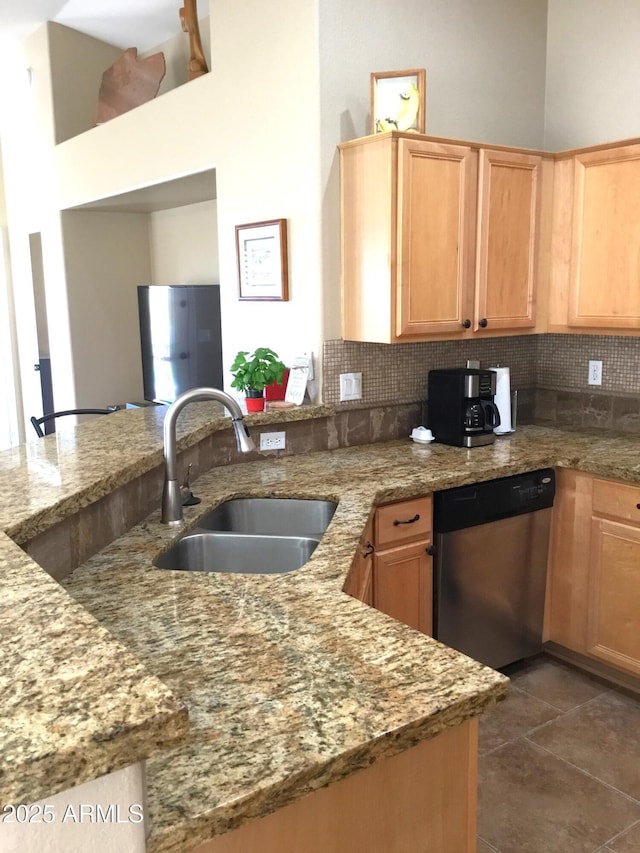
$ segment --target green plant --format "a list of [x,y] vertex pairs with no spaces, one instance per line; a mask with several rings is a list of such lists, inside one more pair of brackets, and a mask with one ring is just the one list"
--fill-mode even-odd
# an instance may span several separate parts
[[284,363],[280,361],[278,355],[269,348],[259,346],[250,357],[248,351],[239,351],[231,367],[231,372],[234,377],[231,386],[246,393],[250,389],[260,392],[273,382],[281,382],[285,368]]

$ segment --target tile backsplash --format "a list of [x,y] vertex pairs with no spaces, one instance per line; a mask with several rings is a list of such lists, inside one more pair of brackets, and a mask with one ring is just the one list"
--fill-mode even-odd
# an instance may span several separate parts
[[[426,400],[427,376],[429,369],[464,365],[469,358],[479,360],[482,366],[506,365],[510,367],[512,388],[519,389],[526,419],[542,423],[588,426],[640,433],[640,337],[623,337],[596,335],[542,334],[464,341],[447,341],[390,345],[334,340],[324,342],[323,400],[343,410],[422,401]],[[339,403],[339,374],[345,372],[363,372],[363,400],[350,403]],[[588,386],[588,361],[593,359],[603,361],[602,386]]]
[[361,402],[340,404],[346,408],[389,403],[401,403],[425,400],[427,391],[427,376],[430,369],[465,365],[467,360],[479,360],[482,366],[506,365],[510,367],[512,387],[535,386],[537,340],[535,336],[519,336],[469,341],[448,341],[398,344],[394,345],[335,340],[325,341],[323,353],[323,402],[339,405],[339,374],[346,372],[363,372],[363,396]]

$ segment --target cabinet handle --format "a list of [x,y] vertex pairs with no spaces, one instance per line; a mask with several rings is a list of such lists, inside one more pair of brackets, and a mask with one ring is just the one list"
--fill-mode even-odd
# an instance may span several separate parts
[[362,556],[367,557],[371,556],[374,552],[374,547],[371,542],[367,541],[364,546],[362,552]]
[[434,556],[435,552],[435,547],[434,545],[430,545],[425,548],[426,553],[430,556]]
[[637,503],[636,505],[639,510],[640,510],[640,503]]
[[462,327],[466,329],[470,328],[471,324],[471,323],[470,319],[467,318],[461,322]]
[[407,520],[394,520],[392,525],[396,526],[406,524],[412,524],[420,519],[420,514],[417,513],[414,517]]
[[486,318],[482,318],[479,322],[479,326],[483,328],[486,328],[488,325],[488,321]]

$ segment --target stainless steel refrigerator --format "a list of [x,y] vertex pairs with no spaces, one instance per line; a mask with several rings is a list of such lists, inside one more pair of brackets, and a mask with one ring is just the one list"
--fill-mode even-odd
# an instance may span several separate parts
[[180,393],[191,388],[203,386],[223,388],[220,288],[218,284],[205,285],[142,285],[137,287],[144,390],[144,400],[160,403],[172,403]]

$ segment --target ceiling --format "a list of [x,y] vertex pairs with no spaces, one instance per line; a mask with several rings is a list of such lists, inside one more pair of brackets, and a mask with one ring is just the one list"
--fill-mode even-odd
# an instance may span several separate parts
[[[179,9],[183,4],[181,0],[0,0],[0,44],[22,41],[48,20],[55,21],[124,49],[135,46],[142,51],[159,45],[180,31]],[[204,0],[200,0],[201,7],[208,6]]]

